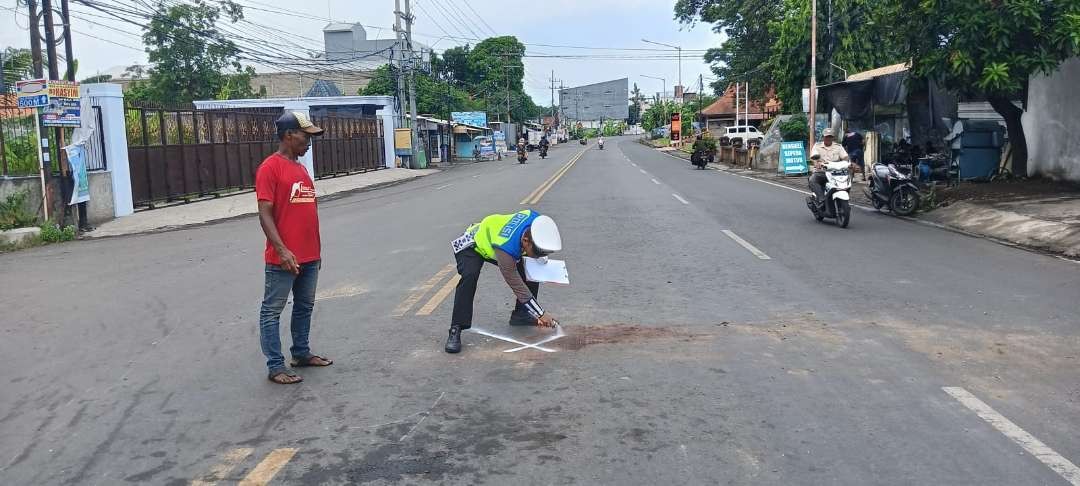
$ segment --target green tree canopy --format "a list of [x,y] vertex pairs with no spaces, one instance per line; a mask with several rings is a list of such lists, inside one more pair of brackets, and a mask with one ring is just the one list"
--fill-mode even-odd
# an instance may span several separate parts
[[[894,43],[903,46],[902,54],[910,58],[916,75],[941,81],[946,87],[969,96],[984,96],[1006,121],[1013,153],[1013,171],[1018,174],[1027,174],[1027,148],[1026,139],[1020,119],[1027,99],[1028,84],[1032,75],[1053,73],[1064,60],[1080,54],[1080,2],[1073,0],[939,0],[931,2],[918,0],[888,0],[885,12],[896,22],[880,32],[894,39]],[[1014,104],[1019,99],[1021,106]]]
[[188,3],[159,3],[153,16],[144,30],[143,39],[151,66],[148,79],[140,95],[155,101],[188,103],[200,99],[217,99],[224,93],[243,93],[237,83],[241,78],[229,78],[229,72],[246,75],[239,61],[240,49],[217,28],[217,23],[223,16],[232,23],[243,19],[242,8],[234,2],[226,0],[211,3],[204,0],[194,0]]
[[30,50],[26,49],[7,47],[0,54],[2,58],[2,70],[3,76],[2,80],[3,90],[13,90],[15,82],[29,78],[33,67],[31,54]]

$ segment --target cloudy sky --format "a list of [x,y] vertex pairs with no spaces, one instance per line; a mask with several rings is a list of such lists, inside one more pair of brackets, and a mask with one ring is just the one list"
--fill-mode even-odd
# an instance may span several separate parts
[[[710,73],[701,58],[701,50],[718,45],[721,38],[706,25],[684,26],[673,21],[673,0],[555,0],[518,2],[489,0],[413,0],[414,38],[438,51],[495,35],[513,35],[527,45],[527,55],[541,56],[526,58],[525,88],[538,104],[549,105],[551,72],[568,87],[626,77],[647,93],[660,92],[663,82],[643,76],[665,77],[669,93],[678,80],[678,64],[671,50],[642,42],[641,38],[683,47],[682,78],[686,86],[696,85],[698,74],[703,74],[708,84]],[[312,51],[321,49],[323,28],[329,21],[364,24],[370,37],[393,38],[394,0],[235,0],[244,7],[247,21],[242,28],[248,38],[286,39],[290,45],[310,46]],[[139,27],[72,0],[75,57],[80,61],[78,77],[83,78],[101,72],[115,71],[119,67],[147,61],[138,35]],[[0,46],[29,46],[28,19],[15,0],[0,0]],[[154,0],[88,0],[109,11],[137,5],[154,3]]]

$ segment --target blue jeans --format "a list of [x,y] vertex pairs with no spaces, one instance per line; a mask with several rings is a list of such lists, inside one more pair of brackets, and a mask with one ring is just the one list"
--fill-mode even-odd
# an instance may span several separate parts
[[295,275],[276,265],[265,265],[265,291],[260,313],[260,336],[262,352],[267,357],[267,367],[271,373],[285,369],[279,334],[280,316],[286,304],[291,290],[294,300],[290,325],[293,344],[290,349],[293,359],[304,359],[311,356],[308,339],[321,261],[315,261],[300,265],[300,275]]

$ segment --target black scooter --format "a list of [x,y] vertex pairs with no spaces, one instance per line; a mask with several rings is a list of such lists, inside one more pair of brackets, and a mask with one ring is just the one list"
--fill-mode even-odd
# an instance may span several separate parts
[[893,164],[876,163],[872,168],[868,190],[864,191],[876,209],[880,210],[887,207],[893,213],[900,216],[909,216],[917,211],[920,203],[920,193],[919,189],[910,176],[902,172]]

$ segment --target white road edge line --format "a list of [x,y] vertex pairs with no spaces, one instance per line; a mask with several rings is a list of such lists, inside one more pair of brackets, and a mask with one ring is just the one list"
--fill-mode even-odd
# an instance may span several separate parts
[[638,170],[643,174],[648,175],[648,174],[645,170],[641,169]]
[[1019,445],[1025,450],[1060,475],[1073,486],[1080,486],[1080,468],[1048,447],[1043,443],[997,412],[988,405],[962,387],[943,387],[942,389],[1000,432]]
[[453,185],[453,183],[449,183],[451,184],[446,184],[435,188],[435,190],[439,190],[444,189]]
[[672,196],[679,201],[685,205],[689,205],[690,203],[686,200],[677,194],[674,194],[673,192]]
[[756,256],[758,259],[765,260],[772,260],[769,256],[730,230],[722,230],[723,233]]
[[635,167],[637,167],[637,164],[632,162],[631,161],[631,165]]
[[651,181],[655,184],[659,185],[661,183],[655,179],[651,179]]

